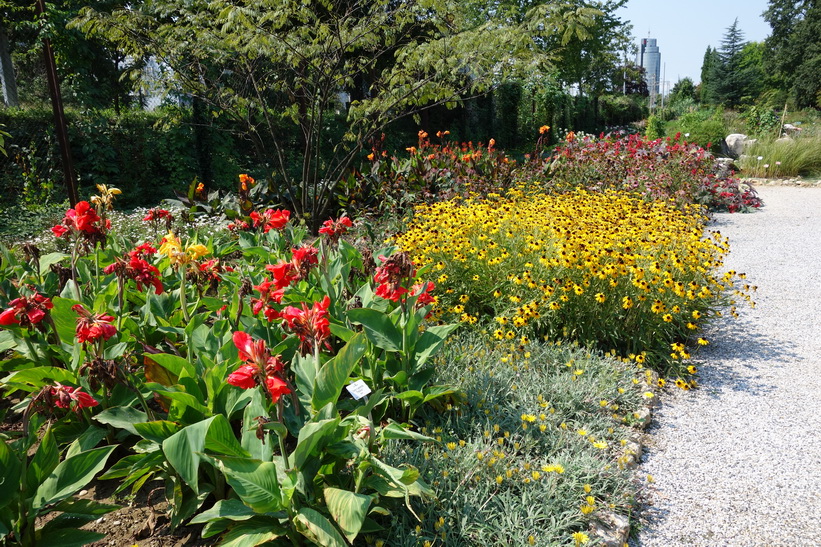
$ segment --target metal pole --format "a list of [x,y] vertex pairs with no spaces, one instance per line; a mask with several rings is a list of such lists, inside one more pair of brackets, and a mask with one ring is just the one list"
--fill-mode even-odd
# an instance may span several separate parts
[[[65,185],[71,206],[74,207],[79,202],[79,198],[74,169],[68,137],[67,127],[57,73],[53,50],[49,38],[43,38],[43,47],[46,72],[55,122],[55,129],[61,153]],[[45,0],[37,0],[38,13],[41,18],[45,16]]]

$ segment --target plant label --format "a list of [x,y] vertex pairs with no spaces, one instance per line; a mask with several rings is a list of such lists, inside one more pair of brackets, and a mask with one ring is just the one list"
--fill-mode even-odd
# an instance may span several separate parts
[[371,393],[371,390],[364,381],[360,379],[346,386],[347,390],[356,401],[366,396]]

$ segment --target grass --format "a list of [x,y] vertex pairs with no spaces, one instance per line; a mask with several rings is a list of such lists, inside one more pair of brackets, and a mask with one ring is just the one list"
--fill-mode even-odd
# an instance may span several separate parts
[[802,135],[789,140],[760,139],[749,148],[739,162],[741,168],[744,175],[752,177],[780,178],[785,177],[808,176],[816,176],[821,175],[821,134]]
[[574,532],[584,531],[600,509],[629,514],[637,487],[629,470],[624,467],[624,444],[633,430],[635,414],[647,400],[648,384],[654,378],[634,365],[628,365],[578,346],[547,343],[507,344],[494,341],[486,334],[473,332],[453,338],[437,364],[438,381],[458,385],[467,395],[466,401],[423,416],[422,428],[439,441],[435,445],[405,444],[392,447],[387,459],[417,466],[424,480],[436,491],[437,499],[431,503],[417,503],[415,509],[420,521],[407,514],[394,515],[388,536],[392,545],[569,545]]

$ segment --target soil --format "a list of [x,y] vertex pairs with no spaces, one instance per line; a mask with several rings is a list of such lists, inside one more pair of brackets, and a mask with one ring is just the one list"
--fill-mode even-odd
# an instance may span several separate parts
[[114,490],[119,486],[119,480],[93,481],[86,490],[82,490],[76,497],[82,499],[93,499],[101,503],[122,505],[121,509],[116,510],[85,526],[83,528],[106,534],[106,539],[88,545],[95,547],[163,547],[210,546],[216,544],[216,538],[201,539],[202,526],[181,526],[172,532],[169,527],[169,521],[166,515],[167,504],[162,488],[151,490],[150,482],[130,502],[114,495]]

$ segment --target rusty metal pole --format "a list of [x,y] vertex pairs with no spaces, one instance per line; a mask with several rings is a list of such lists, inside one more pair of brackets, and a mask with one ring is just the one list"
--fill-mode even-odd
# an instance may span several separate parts
[[[73,162],[68,138],[67,125],[65,117],[54,55],[49,38],[43,38],[43,46],[46,71],[55,122],[55,127],[61,154],[65,185],[71,206],[75,207],[79,199]],[[45,17],[45,0],[37,0],[37,6],[40,17]]]

